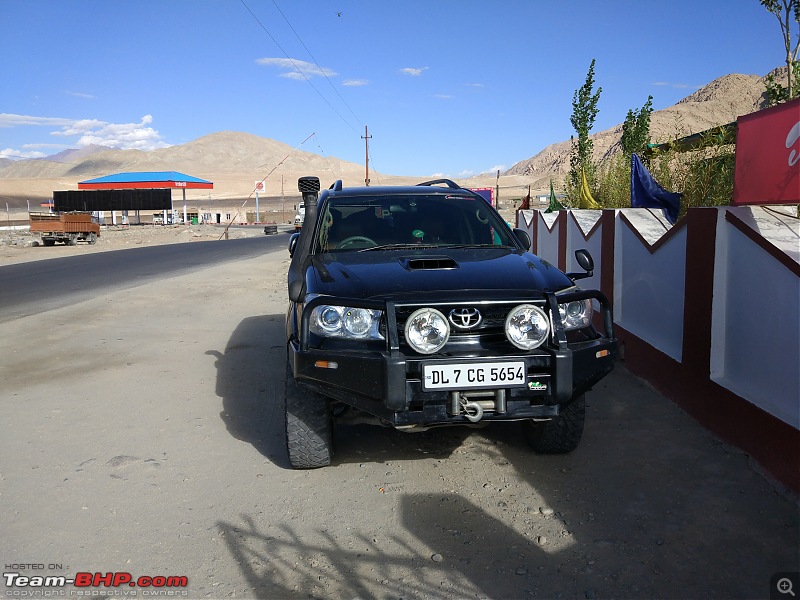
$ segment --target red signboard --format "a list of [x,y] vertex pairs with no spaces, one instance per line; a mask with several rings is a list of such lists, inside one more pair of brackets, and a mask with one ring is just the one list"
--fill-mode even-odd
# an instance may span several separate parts
[[800,203],[800,98],[780,105],[741,117],[737,121],[737,132],[733,200],[733,205],[758,204],[791,204]]

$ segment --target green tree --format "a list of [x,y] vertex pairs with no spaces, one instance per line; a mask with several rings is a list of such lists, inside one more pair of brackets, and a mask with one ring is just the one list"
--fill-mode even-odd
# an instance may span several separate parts
[[765,84],[766,88],[766,107],[773,106],[792,99],[789,93],[789,87],[793,90],[794,97],[800,96],[800,62],[795,61],[793,65],[793,80],[792,85],[788,87],[783,86],[775,79],[775,75],[771,73],[767,75]]
[[641,109],[637,110],[629,110],[622,127],[622,134],[620,143],[624,157],[629,161],[634,152],[642,157],[650,140],[650,118],[653,111],[652,106],[653,97],[648,95],[648,99]]
[[800,46],[800,31],[793,33],[793,24],[800,26],[800,0],[759,0],[762,5],[778,19],[781,28],[785,52],[785,60],[787,68],[787,84],[783,91],[781,85],[768,79],[767,87],[768,101],[773,104],[783,100],[788,100],[800,96],[800,91],[796,74],[798,53]]
[[568,175],[568,194],[572,197],[571,191],[577,190],[580,185],[581,170],[585,172],[590,182],[594,179],[594,167],[592,163],[592,150],[593,144],[588,135],[594,124],[598,111],[597,105],[602,91],[601,87],[594,91],[594,77],[595,59],[592,59],[584,85],[573,93],[573,111],[570,121],[578,136],[576,141],[574,136],[571,137],[570,171]]

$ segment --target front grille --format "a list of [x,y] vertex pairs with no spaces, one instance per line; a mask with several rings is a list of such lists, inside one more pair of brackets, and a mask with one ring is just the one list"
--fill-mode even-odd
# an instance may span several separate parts
[[[431,304],[425,305],[437,309],[447,318],[453,310],[458,311],[463,309],[478,310],[482,317],[481,323],[472,328],[466,329],[459,328],[450,323],[450,339],[441,351],[446,354],[449,346],[457,346],[472,340],[480,345],[502,343],[506,341],[505,332],[505,322],[508,314],[512,309],[520,304],[527,303],[534,304],[546,310],[544,300],[534,301],[485,304],[486,303],[463,303]],[[395,309],[398,339],[401,346],[407,346],[405,338],[405,323],[412,313],[422,307],[422,305],[415,305],[411,306],[397,305]]]

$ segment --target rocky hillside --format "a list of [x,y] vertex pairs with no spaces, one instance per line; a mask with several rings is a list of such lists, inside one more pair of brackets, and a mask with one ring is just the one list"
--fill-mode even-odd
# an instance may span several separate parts
[[[54,189],[75,189],[77,181],[119,172],[175,170],[214,181],[214,198],[240,198],[252,195],[254,174],[266,175],[282,161],[279,175],[266,180],[267,194],[274,196],[284,195],[284,182],[309,173],[318,174],[325,182],[341,179],[355,183],[364,180],[364,169],[362,165],[293,148],[280,142],[247,133],[226,131],[208,135],[188,143],[147,152],[135,150],[116,150],[98,146],[65,151],[45,159],[13,160],[0,159],[0,198],[14,206],[25,206],[28,198],[48,198]],[[734,74],[719,78],[670,107],[654,112],[651,119],[651,139],[656,142],[663,142],[733,121],[740,116],[762,108],[765,77]],[[505,172],[501,186],[506,197],[523,196],[529,187],[538,193],[547,191],[550,179],[561,182],[569,167],[570,141],[566,140],[549,146],[531,158],[521,161]],[[617,150],[622,128],[622,124],[593,135],[595,159],[599,161]],[[374,183],[416,183],[419,178],[395,177],[371,172]],[[469,187],[495,186],[494,174],[459,181]],[[312,139],[303,148],[315,148]]]
[[[730,74],[717,79],[670,107],[654,112],[651,117],[651,139],[658,143],[699,132],[715,126],[735,121],[737,117],[756,111],[763,107],[764,100],[765,78],[754,75]],[[530,177],[533,188],[547,187],[551,177],[560,182],[569,170],[570,140],[550,145],[533,157],[519,162],[504,174]],[[600,161],[617,151],[622,129],[622,124],[592,135],[595,161]]]

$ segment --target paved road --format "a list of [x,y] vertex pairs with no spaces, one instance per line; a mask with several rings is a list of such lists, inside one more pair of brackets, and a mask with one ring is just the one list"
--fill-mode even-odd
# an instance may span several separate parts
[[275,235],[249,238],[161,245],[88,254],[0,266],[0,322],[59,308],[90,298],[100,292],[123,289],[144,284],[162,277],[211,268],[220,263],[233,260],[244,260],[278,249],[284,251],[288,243],[288,235]]
[[[187,576],[189,598],[768,598],[773,573],[798,569],[798,507],[752,469],[746,456],[716,439],[621,366],[589,395],[587,428],[581,447],[567,457],[531,455],[514,426],[442,430],[409,435],[373,426],[338,423],[335,463],[329,469],[290,471],[283,443],[282,379],[285,363],[284,333],[286,251],[264,253],[219,264],[216,277],[205,277],[191,269],[154,276],[124,290],[98,289],[81,301],[0,323],[0,560],[25,576],[121,572],[139,576]],[[125,587],[91,590],[107,597],[173,591]],[[0,591],[21,596],[22,587]]]

